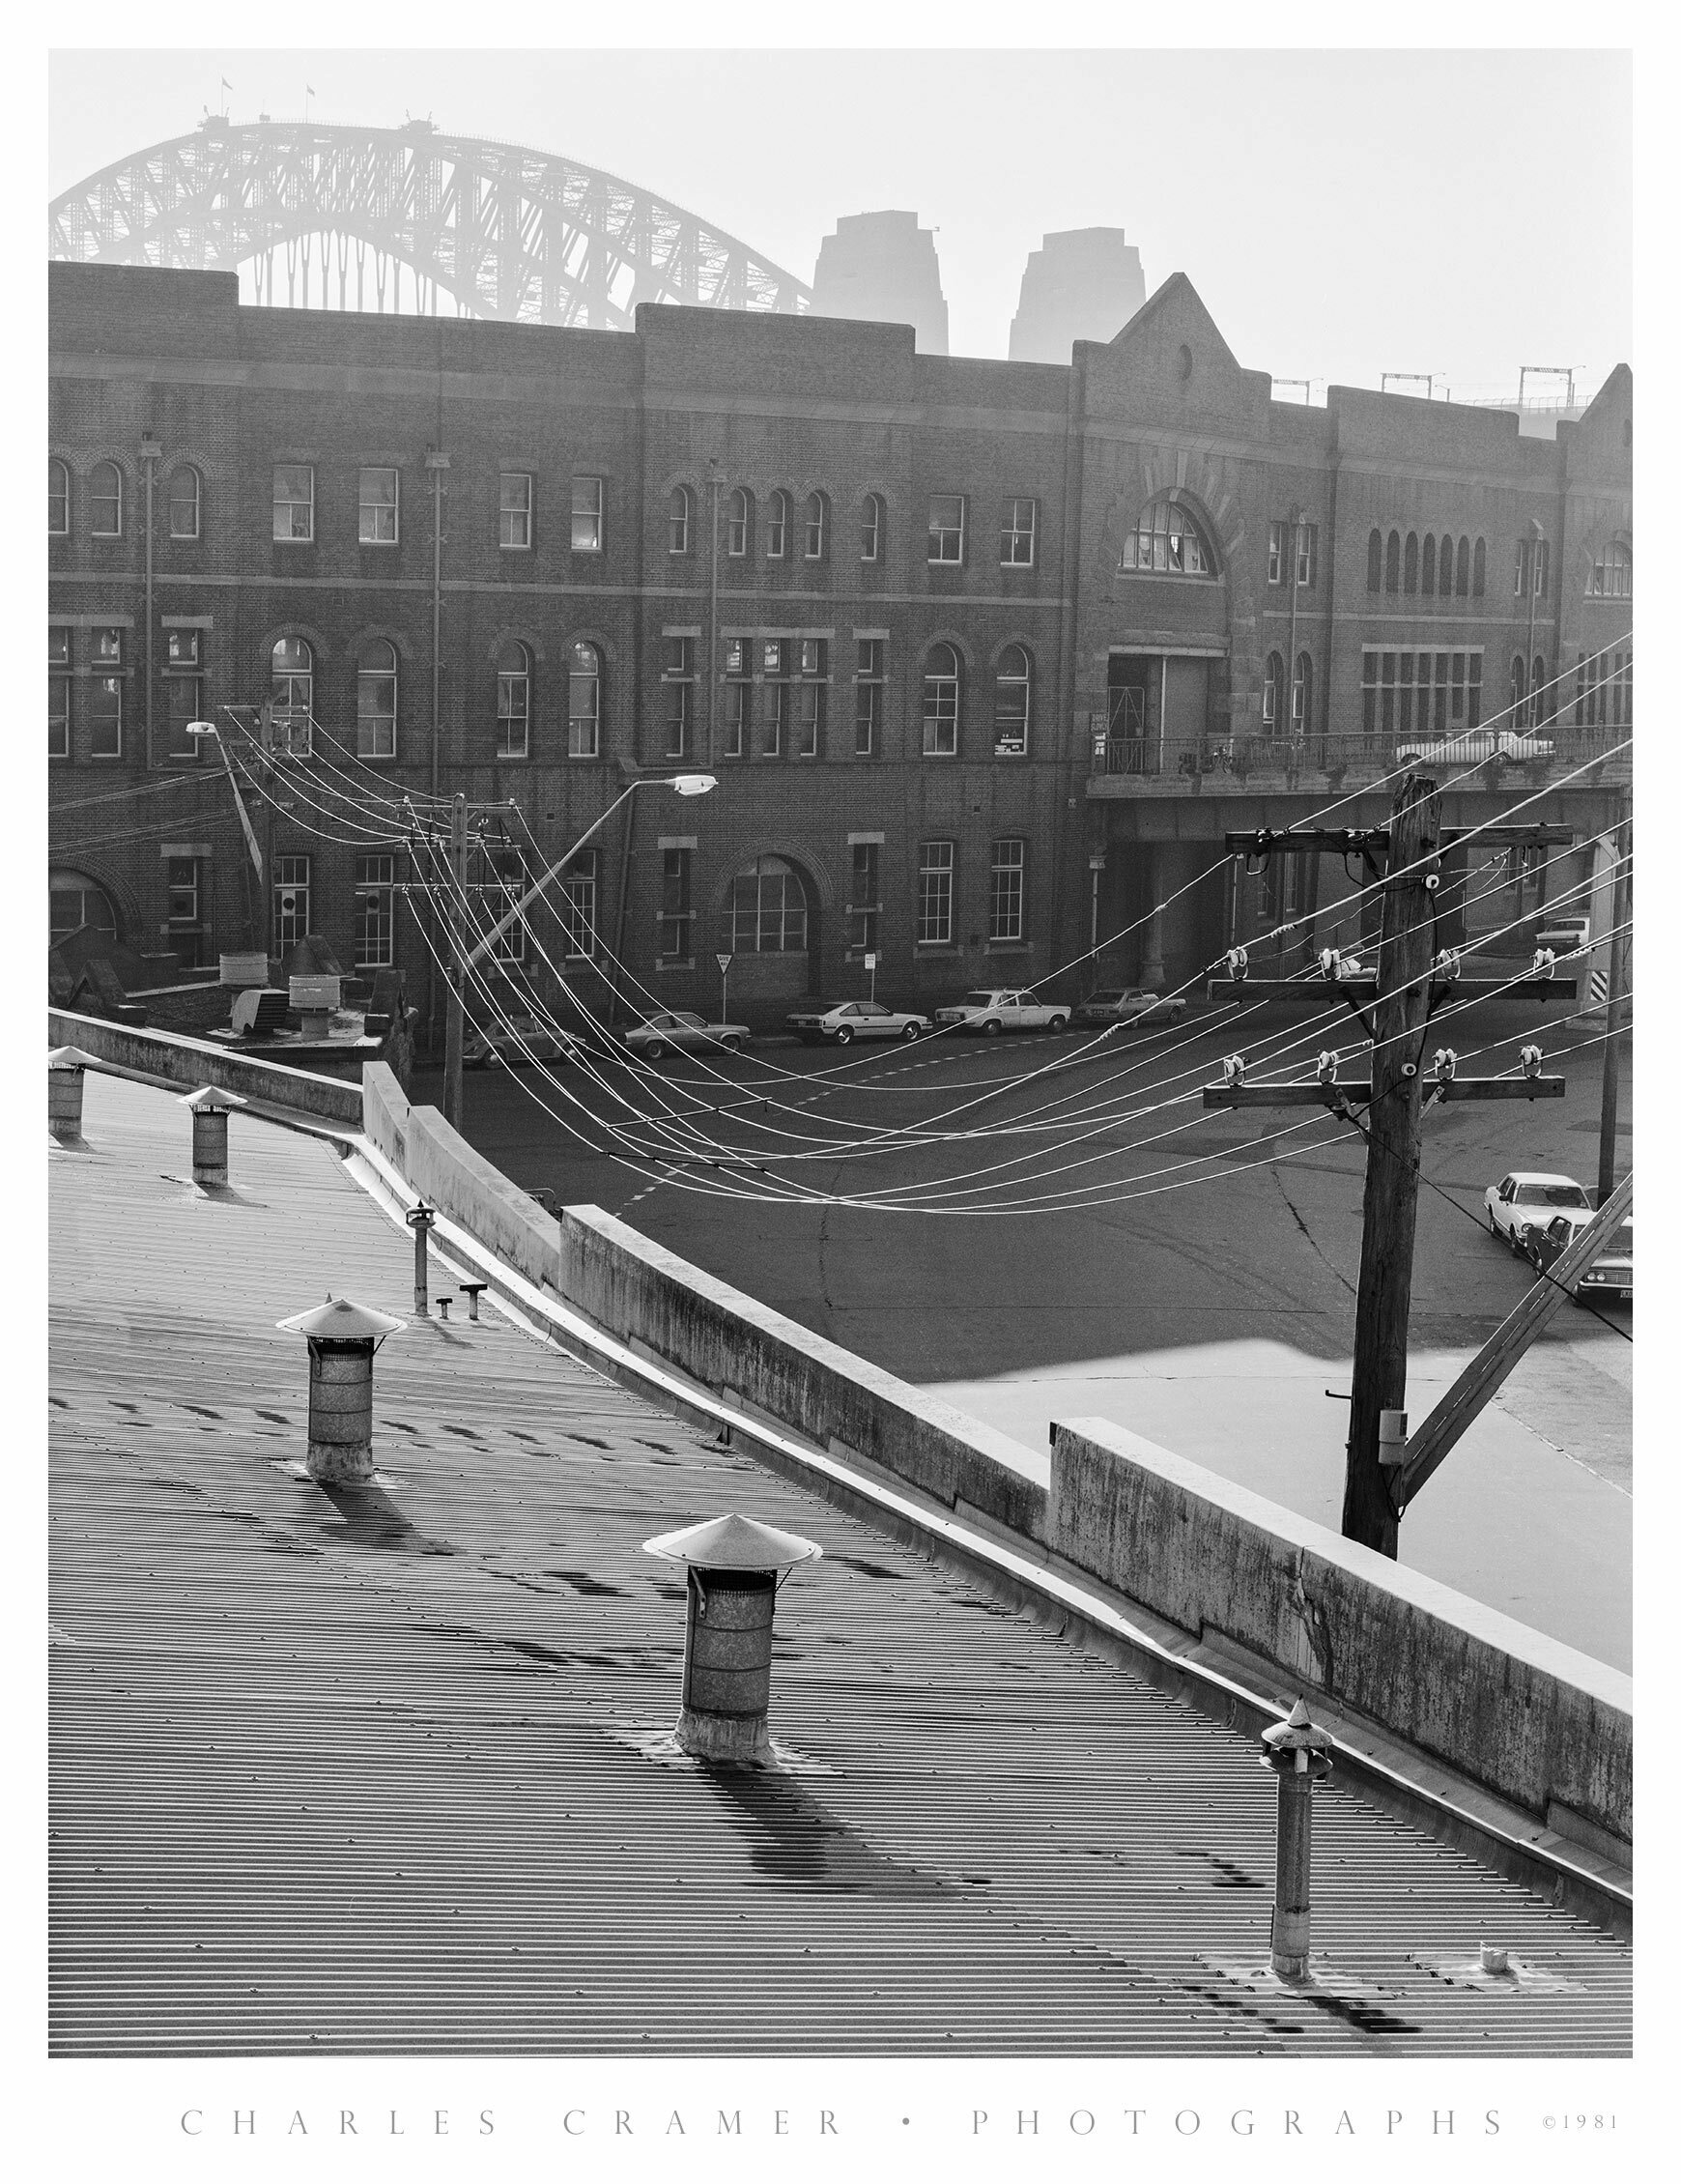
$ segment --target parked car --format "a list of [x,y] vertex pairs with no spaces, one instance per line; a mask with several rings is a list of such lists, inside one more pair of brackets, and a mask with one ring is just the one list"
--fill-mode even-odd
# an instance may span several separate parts
[[1496,758],[1514,763],[1553,758],[1554,749],[1553,741],[1508,730],[1477,729],[1444,740],[1407,742],[1397,748],[1397,762],[1418,762],[1472,765]]
[[1060,1032],[1068,1026],[1069,1012],[1067,1005],[1041,1002],[1028,990],[982,989],[969,991],[960,1002],[936,1010],[934,1023],[994,1037],[1006,1030],[1042,1028]]
[[709,1022],[701,1015],[691,1011],[668,1011],[657,1014],[623,1034],[623,1045],[637,1055],[656,1062],[669,1051],[740,1052],[751,1035],[750,1027],[738,1023]]
[[912,1012],[895,1011],[878,1002],[865,1000],[835,1003],[819,1000],[788,1015],[786,1023],[805,1044],[818,1044],[828,1041],[846,1046],[855,1039],[895,1038],[912,1041],[932,1028],[928,1017]]
[[1590,945],[1590,919],[1585,916],[1565,916],[1546,920],[1534,935],[1537,948],[1551,950],[1557,959],[1575,955]]
[[[1571,1286],[1571,1294],[1579,1303],[1597,1295],[1609,1301],[1631,1302],[1633,1293],[1633,1216],[1618,1225],[1591,1265]],[[1543,1223],[1528,1225],[1524,1232],[1524,1253],[1542,1273],[1551,1269],[1574,1241],[1592,1215],[1574,1211],[1558,1213]]]
[[1515,1254],[1522,1250],[1522,1232],[1526,1226],[1543,1224],[1559,1211],[1591,1214],[1592,1208],[1584,1188],[1567,1176],[1537,1171],[1513,1171],[1485,1193],[1485,1209],[1491,1235],[1505,1238]]
[[496,1023],[469,1033],[463,1044],[463,1068],[524,1067],[535,1064],[565,1064],[583,1045],[567,1033],[556,1033],[539,1024],[533,1017],[512,1014],[505,1024]]
[[1099,1025],[1127,1021],[1150,1016],[1160,1021],[1175,1022],[1185,1014],[1186,1001],[1183,995],[1165,995],[1135,988],[1099,990],[1075,1007],[1074,1021],[1081,1024]]

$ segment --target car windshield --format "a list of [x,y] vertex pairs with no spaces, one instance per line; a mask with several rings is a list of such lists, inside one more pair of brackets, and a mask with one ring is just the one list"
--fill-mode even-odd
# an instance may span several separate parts
[[1633,1244],[1632,1222],[1622,1223],[1603,1248],[1603,1255],[1612,1257],[1632,1257]]
[[990,990],[976,990],[964,994],[962,1005],[984,1007],[990,1005],[994,996]]
[[704,1028],[705,1020],[697,1012],[674,1012],[669,1020],[673,1027]]
[[1515,1203],[1530,1206],[1549,1206],[1572,1209],[1591,1209],[1584,1190],[1574,1182],[1522,1184],[1517,1188]]

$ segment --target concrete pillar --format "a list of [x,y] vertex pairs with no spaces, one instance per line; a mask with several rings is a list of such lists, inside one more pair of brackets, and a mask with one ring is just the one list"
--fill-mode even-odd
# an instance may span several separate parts
[[1141,931],[1139,984],[1151,991],[1162,991],[1166,984],[1162,948],[1163,933],[1163,913],[1159,906],[1164,891],[1165,859],[1159,844],[1140,845],[1139,853],[1143,867],[1145,901],[1150,907]]
[[281,1330],[306,1336],[309,1365],[307,1469],[313,1479],[327,1484],[356,1484],[373,1477],[372,1422],[373,1359],[380,1339],[404,1329],[405,1322],[373,1308],[330,1298],[325,1306],[276,1323]]
[[81,1139],[85,1071],[91,1059],[79,1049],[68,1047],[50,1050],[48,1055],[49,1088],[49,1135],[64,1142],[75,1142]]
[[686,1636],[682,1705],[674,1739],[683,1750],[712,1762],[762,1765],[772,1754],[768,1723],[775,1601],[780,1578],[798,1564],[819,1558],[822,1550],[813,1542],[731,1514],[645,1541],[645,1551],[688,1565]]

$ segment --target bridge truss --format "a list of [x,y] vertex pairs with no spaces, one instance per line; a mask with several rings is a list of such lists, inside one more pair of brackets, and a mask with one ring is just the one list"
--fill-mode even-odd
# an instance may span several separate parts
[[250,267],[258,302],[364,310],[413,310],[462,316],[629,330],[643,301],[788,312],[810,308],[810,288],[732,236],[626,182],[550,153],[440,132],[425,121],[395,129],[270,120],[239,125],[212,116],[197,130],[117,161],[64,192],[49,205],[49,256],[59,260],[231,271]]

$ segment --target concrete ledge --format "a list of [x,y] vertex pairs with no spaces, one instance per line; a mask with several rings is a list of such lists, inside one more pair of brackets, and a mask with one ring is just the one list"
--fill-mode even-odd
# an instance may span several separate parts
[[1080,1419],[1054,1426],[1048,1542],[1055,1552],[1188,1633],[1245,1650],[1546,1823],[1561,1807],[1618,1844],[1632,1845],[1633,1686],[1628,1677],[1101,1419]]
[[292,1068],[178,1034],[126,1025],[67,1011],[48,1010],[49,1046],[72,1045],[115,1072],[189,1086],[208,1084],[356,1132],[363,1128],[363,1093],[358,1084]]
[[641,1343],[704,1385],[825,1447],[840,1445],[928,1493],[951,1509],[961,1500],[1029,1538],[1044,1537],[1049,1467],[1002,1434],[797,1324],[680,1258],[596,1207],[565,1208],[561,1221],[560,1294],[584,1314],[623,1340]]

